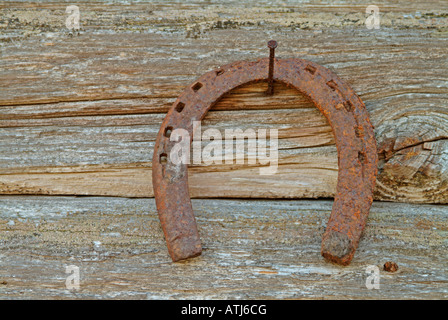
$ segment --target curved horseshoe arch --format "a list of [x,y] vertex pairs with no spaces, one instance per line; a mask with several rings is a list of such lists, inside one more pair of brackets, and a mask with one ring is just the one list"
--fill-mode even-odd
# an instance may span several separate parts
[[[331,214],[322,241],[321,253],[325,259],[345,266],[351,262],[366,222],[372,202],[377,170],[377,154],[374,133],[364,104],[351,88],[329,70],[312,62],[301,59],[275,59],[274,80],[296,88],[300,92],[308,96],[327,119],[332,128],[338,152],[338,178],[336,194]],[[170,132],[180,127],[188,131],[192,141],[193,133],[193,122],[202,120],[210,108],[227,92],[237,87],[251,82],[268,80],[269,59],[265,58],[252,62],[237,62],[206,73],[190,86],[185,89],[172,106],[162,124],[156,140],[152,165],[152,177],[156,204],[170,255],[173,261],[177,261],[200,255],[202,248],[189,194],[187,164],[173,164],[169,159],[170,152],[176,141],[170,141]]]

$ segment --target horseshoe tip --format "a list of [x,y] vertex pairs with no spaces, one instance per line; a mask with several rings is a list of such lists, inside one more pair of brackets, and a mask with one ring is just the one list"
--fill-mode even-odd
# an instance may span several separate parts
[[175,262],[192,258],[199,256],[202,254],[202,247],[200,243],[199,239],[194,239],[194,241],[191,241],[191,239],[186,239],[180,243],[177,240],[174,248],[170,248],[169,251],[172,261]]
[[356,246],[354,245],[353,240],[349,238],[346,234],[332,230],[322,239],[322,246],[321,253],[324,258],[328,261],[341,265],[345,266],[349,265],[353,257],[356,250]]
[[189,255],[184,256],[180,255],[175,255],[171,256],[173,262],[179,262],[183,261],[200,256],[202,254],[202,250],[201,250],[198,252],[192,253]]

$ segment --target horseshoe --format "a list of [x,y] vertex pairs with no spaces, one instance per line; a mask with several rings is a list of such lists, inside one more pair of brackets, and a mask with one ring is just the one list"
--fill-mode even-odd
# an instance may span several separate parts
[[251,62],[239,61],[206,73],[184,90],[167,113],[156,139],[152,165],[152,175],[155,198],[159,216],[169,252],[173,262],[201,255],[202,248],[189,194],[187,164],[175,164],[169,161],[169,152],[176,142],[169,139],[172,129],[183,128],[193,137],[193,121],[201,121],[208,111],[224,94],[237,87],[254,81],[268,81],[271,93],[273,81],[283,82],[309,97],[315,105],[327,119],[332,128],[338,152],[338,175],[337,188],[331,215],[322,239],[321,254],[326,260],[342,265],[347,265],[351,262],[366,224],[372,202],[377,170],[377,151],[373,128],[364,104],[351,88],[331,71],[313,62],[297,58],[285,59],[274,59],[272,45],[270,57]]

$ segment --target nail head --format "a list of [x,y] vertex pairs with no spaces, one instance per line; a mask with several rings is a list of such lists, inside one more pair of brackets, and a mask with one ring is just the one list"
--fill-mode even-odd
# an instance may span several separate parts
[[277,41],[273,40],[269,40],[271,41],[268,41],[268,47],[272,49],[275,49],[276,48],[278,44],[277,45]]

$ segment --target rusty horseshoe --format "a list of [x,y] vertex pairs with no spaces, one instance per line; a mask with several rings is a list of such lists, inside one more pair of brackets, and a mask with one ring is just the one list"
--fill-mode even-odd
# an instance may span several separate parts
[[[336,193],[332,210],[322,241],[321,254],[326,260],[343,265],[348,265],[353,257],[364,229],[372,202],[377,170],[377,152],[374,131],[364,104],[351,88],[331,71],[313,62],[297,58],[277,59],[271,53],[270,57],[251,62],[241,61],[229,64],[205,74],[184,90],[167,113],[156,139],[152,165],[152,177],[156,204],[170,255],[173,262],[201,255],[202,248],[197,226],[193,212],[188,186],[188,164],[175,164],[169,160],[170,151],[176,141],[170,141],[170,133],[177,128],[183,128],[193,137],[193,121],[201,121],[208,111],[224,94],[237,87],[254,81],[269,81],[268,95],[273,90],[272,83],[277,81],[293,87],[310,98],[315,105],[327,119],[332,128],[338,152],[338,177]],[[269,47],[272,53],[277,44],[271,40]]]

